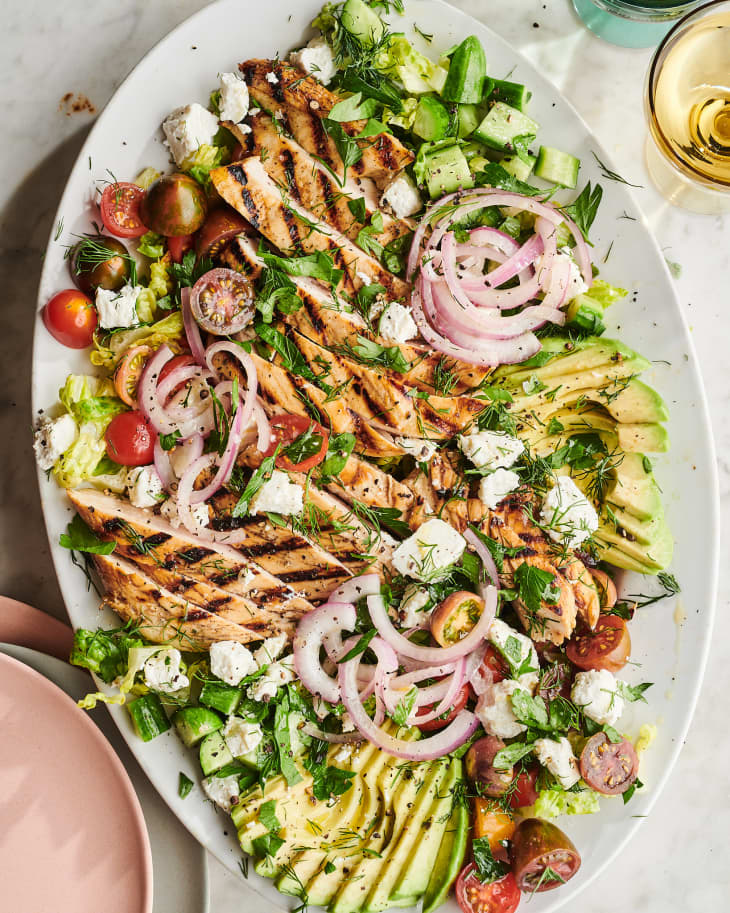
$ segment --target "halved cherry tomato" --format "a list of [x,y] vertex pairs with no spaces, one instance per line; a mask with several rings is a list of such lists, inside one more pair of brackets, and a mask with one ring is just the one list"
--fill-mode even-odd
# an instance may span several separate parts
[[587,741],[580,756],[580,768],[581,776],[590,787],[603,794],[616,795],[625,792],[635,780],[638,772],[639,761],[633,745],[625,739],[613,744],[604,732],[598,732]]
[[492,681],[495,683],[502,681],[509,676],[510,672],[509,667],[507,663],[499,652],[492,644],[488,644],[481,666],[492,673]]
[[171,358],[162,368],[159,375],[158,384],[162,381],[174,370],[178,367],[195,364],[195,361],[192,355],[188,353],[182,353]]
[[225,268],[217,268],[207,272],[197,281],[192,290],[190,300],[191,309],[197,323],[204,329],[216,335],[229,335],[242,329],[253,319],[255,294],[251,280],[236,271]]
[[215,256],[227,242],[247,229],[250,225],[243,217],[229,206],[215,208],[210,211],[201,229],[197,232],[195,245],[198,256]]
[[490,883],[482,883],[476,873],[476,867],[474,863],[470,863],[461,871],[456,884],[456,899],[464,913],[514,913],[518,908],[521,897],[520,892],[513,874],[509,872],[497,880]]
[[625,621],[616,615],[601,615],[594,630],[572,638],[566,648],[566,656],[577,667],[584,670],[605,669],[613,673],[617,672],[625,666],[631,651],[631,640]]
[[436,607],[431,616],[430,623],[431,634],[440,645],[446,647],[450,646],[467,636],[479,620],[483,612],[485,603],[480,597],[472,593],[464,591],[457,591],[446,598]]
[[75,289],[70,289],[58,293],[51,298],[43,309],[42,316],[45,326],[54,338],[65,346],[76,349],[86,348],[91,345],[98,320],[97,312],[91,300],[81,292]]
[[[273,455],[278,445],[279,449],[276,461],[276,466],[284,470],[305,472],[322,462],[326,456],[329,444],[329,434],[323,426],[306,417],[288,414],[274,416],[270,421],[271,433],[271,442],[264,455],[269,456]],[[318,449],[305,458],[297,462],[293,462],[285,452],[287,448],[305,434],[309,434],[311,438],[311,450],[319,443]],[[321,439],[321,443],[317,441],[317,436]]]
[[168,249],[172,260],[176,263],[181,263],[185,253],[193,248],[193,235],[187,234],[188,235],[172,236],[167,238]]
[[539,767],[536,765],[522,769],[516,776],[508,799],[510,807],[514,809],[531,806],[537,801],[538,793],[536,786],[537,778],[539,774]]
[[152,351],[149,346],[141,345],[129,349],[114,371],[114,384],[117,394],[124,403],[133,407],[137,407],[137,386],[148,356]]
[[146,193],[136,184],[125,182],[116,182],[107,186],[103,191],[100,205],[102,222],[107,230],[114,236],[128,238],[135,238],[145,234],[148,230],[142,221],[140,214],[140,206]]
[[486,735],[475,742],[471,745],[464,759],[464,765],[467,778],[478,787],[481,795],[493,797],[498,797],[504,794],[511,784],[514,777],[514,770],[512,766],[505,769],[496,769],[493,763],[497,754],[505,748],[505,743],[501,738],[491,735]]
[[116,463],[126,466],[138,466],[151,464],[153,460],[156,435],[153,428],[141,412],[136,410],[119,414],[113,418],[106,429],[105,436],[107,455]]
[[512,839],[512,866],[517,885],[522,892],[539,893],[554,889],[565,883],[576,874],[581,864],[581,857],[573,843],[565,833],[552,823],[538,818],[527,818],[520,822]]
[[496,853],[502,848],[502,842],[511,838],[515,830],[516,825],[512,816],[507,812],[502,810],[493,800],[477,797],[474,801],[474,814],[473,831],[475,837],[487,837],[492,851]]
[[[472,691],[467,684],[460,690],[455,698],[452,706],[445,714],[438,718],[423,723],[419,723],[417,718],[415,724],[420,730],[425,732],[438,730],[443,728],[451,722],[464,708]],[[425,706],[420,708],[417,715],[425,715],[433,710],[438,704],[434,704],[430,706]]]

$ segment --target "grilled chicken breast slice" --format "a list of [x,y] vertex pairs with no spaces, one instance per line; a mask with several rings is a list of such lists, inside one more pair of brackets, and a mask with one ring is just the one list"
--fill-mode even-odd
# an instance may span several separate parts
[[535,612],[519,600],[515,602],[516,611],[527,633],[536,641],[550,641],[558,646],[571,636],[576,624],[577,607],[573,586],[561,571],[554,547],[525,512],[530,499],[529,493],[517,492],[502,501],[495,510],[490,511],[482,527],[487,534],[507,547],[521,549],[519,555],[504,559],[504,569],[510,579],[520,565],[527,564],[552,575],[554,583],[558,590],[558,595],[555,603],[541,601],[539,610]]
[[[375,213],[381,213],[383,230],[371,235],[372,239],[383,246],[413,230],[413,224],[407,220],[397,219],[378,209],[378,192],[372,181],[367,178],[355,178],[348,174],[344,186],[337,181],[329,168],[313,157],[295,140],[284,133],[279,123],[267,114],[261,112],[249,118],[250,132],[245,134],[236,123],[224,122],[224,126],[235,135],[248,154],[259,158],[268,174],[279,186],[284,188],[294,201],[356,243],[359,233]],[[365,222],[357,221],[349,204],[358,199],[364,206]]]
[[[286,616],[266,622],[244,624],[237,622],[235,608],[230,606],[237,598],[222,591],[209,588],[211,597],[205,608],[183,594],[172,592],[161,585],[142,569],[121,557],[113,554],[109,556],[94,555],[94,562],[104,589],[103,604],[107,605],[125,621],[139,624],[142,636],[155,643],[168,643],[180,646],[184,650],[207,649],[216,641],[227,640],[249,643],[277,633],[293,633],[297,617]],[[200,590],[205,591],[206,584],[197,584]],[[198,600],[205,601],[199,591]]]
[[561,558],[560,570],[573,588],[577,614],[592,630],[600,617],[600,599],[599,594],[590,571],[581,560],[575,557],[567,556]]
[[336,267],[344,270],[339,290],[352,295],[365,285],[378,282],[385,288],[390,300],[406,298],[410,291],[409,284],[391,274],[375,259],[356,246],[350,239],[296,202],[286,189],[275,183],[267,173],[260,159],[251,156],[241,161],[214,169],[211,173],[211,178],[216,189],[223,199],[241,214],[265,237],[280,250],[298,254],[322,251],[329,252]]
[[248,559],[239,551],[226,544],[204,542],[181,527],[174,529],[167,521],[148,510],[137,509],[126,500],[92,489],[79,489],[67,491],[69,499],[88,526],[102,539],[116,542],[115,554],[135,563],[165,588],[174,592],[186,588],[179,583],[184,578],[202,582],[245,600],[254,610],[253,620],[292,616],[297,618],[313,608],[312,604],[300,596],[295,589],[261,568],[256,562]]
[[[387,344],[365,321],[357,312],[343,310],[323,284],[310,277],[291,277],[303,306],[292,314],[282,317],[285,322],[319,345],[356,345],[360,334],[381,344]],[[396,345],[410,367],[402,376],[403,382],[426,391],[457,395],[478,386],[488,374],[488,370],[443,356],[424,345],[408,343]],[[263,263],[258,254],[258,241],[242,234],[230,242],[217,257],[221,263],[254,279],[259,276]]]
[[[343,174],[342,160],[333,141],[328,135],[322,123],[336,103],[341,99],[311,76],[305,76],[296,68],[285,62],[266,59],[251,59],[239,65],[252,97],[262,107],[269,110],[308,152],[324,160],[337,174],[341,181]],[[385,133],[358,141],[362,154],[360,160],[347,169],[355,176],[372,178],[381,189],[415,158],[413,154],[392,134]],[[358,137],[367,122],[360,120],[342,123],[343,130],[351,137]],[[270,82],[266,76],[273,72],[277,82]]]

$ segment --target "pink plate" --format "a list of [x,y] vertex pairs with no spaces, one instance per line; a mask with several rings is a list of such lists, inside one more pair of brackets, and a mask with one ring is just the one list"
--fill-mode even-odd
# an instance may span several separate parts
[[67,662],[73,643],[73,633],[70,627],[59,620],[29,605],[4,596],[0,596],[0,642],[13,644],[36,650],[53,656]]
[[118,913],[151,913],[153,896],[151,850],[139,802],[123,766],[100,731],[63,691],[26,665],[0,653],[0,768],[3,786],[0,796],[0,857],[3,861],[0,908],[9,911],[52,911],[56,913],[99,913],[102,909]]

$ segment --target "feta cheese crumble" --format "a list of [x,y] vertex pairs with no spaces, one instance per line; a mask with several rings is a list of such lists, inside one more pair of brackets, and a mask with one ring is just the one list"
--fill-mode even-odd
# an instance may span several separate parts
[[555,776],[562,789],[567,790],[576,784],[580,778],[580,773],[577,762],[570,743],[566,737],[562,736],[559,740],[544,738],[536,740],[533,744],[535,755],[539,763]]
[[611,672],[607,670],[587,670],[576,674],[571,691],[571,699],[576,706],[582,709],[585,715],[599,724],[613,726],[617,723],[623,713],[624,705],[624,700],[618,692],[619,684]]
[[196,152],[201,145],[206,144],[212,145],[214,137],[219,128],[218,118],[197,102],[186,106],[180,107],[171,112],[162,124],[162,128],[175,163],[181,168],[187,158]]
[[324,37],[320,36],[313,39],[304,47],[297,51],[293,52],[289,55],[289,61],[307,74],[316,77],[322,84],[327,85],[335,77],[337,70],[332,52]]
[[430,600],[430,596],[427,590],[410,584],[406,589],[398,610],[398,624],[405,629],[425,627],[429,623],[430,612],[424,610]]
[[55,419],[45,419],[35,432],[33,447],[39,467],[45,471],[52,469],[55,463],[74,442],[77,435],[77,426],[72,416],[67,413]]
[[[579,295],[588,292],[588,287],[584,281],[579,267],[572,256],[569,248],[564,247],[559,249],[556,255],[553,268],[560,262],[567,261],[569,265],[569,272],[567,288],[565,300],[566,303]],[[538,276],[541,270],[543,258],[541,254],[535,261],[534,266]]]
[[256,515],[271,512],[288,516],[301,514],[303,510],[303,488],[297,483],[292,481],[286,473],[280,470],[274,470],[269,480],[266,481],[251,501],[249,511],[250,515]]
[[271,85],[275,85],[279,83],[279,79],[273,71],[269,71],[265,76],[267,83],[268,81]]
[[239,793],[238,775],[234,774],[227,777],[217,777],[214,775],[204,779],[202,784],[204,791],[208,797],[210,799],[225,812],[229,813],[234,805],[237,804]]
[[532,692],[537,685],[539,677],[539,662],[538,655],[533,642],[529,637],[517,631],[499,618],[495,618],[491,623],[487,636],[489,641],[504,655],[509,664],[513,674],[518,673],[517,679],[523,687]]
[[400,174],[386,187],[381,196],[380,205],[387,208],[399,219],[405,218],[418,212],[422,207],[423,203],[419,192],[415,184],[407,174]]
[[517,720],[512,708],[511,699],[512,694],[519,690],[525,690],[521,683],[512,679],[506,679],[494,685],[480,696],[475,712],[487,733],[502,738],[512,738],[525,731],[528,727]]
[[466,547],[465,539],[445,521],[433,518],[424,522],[415,533],[400,543],[394,552],[392,558],[393,567],[400,573],[420,581],[438,579],[444,570],[460,559]]
[[222,73],[220,77],[220,96],[219,109],[221,121],[231,121],[238,124],[245,118],[249,110],[249,92],[246,83],[234,73]]
[[418,330],[409,308],[401,304],[393,302],[387,305],[381,314],[378,327],[379,334],[388,344],[404,344],[418,335]]
[[479,487],[479,497],[484,506],[489,509],[495,509],[504,498],[520,486],[520,476],[511,469],[499,468],[489,475],[481,479]]
[[175,648],[169,648],[158,651],[147,659],[144,665],[144,676],[146,685],[153,690],[171,694],[190,686],[188,677],[181,672],[181,652]]
[[99,319],[99,326],[104,329],[126,328],[138,325],[140,321],[136,308],[136,302],[139,295],[144,289],[140,286],[132,286],[128,284],[117,291],[98,288],[95,297],[95,303]]
[[293,657],[286,658],[269,664],[264,674],[250,685],[247,695],[253,700],[266,702],[275,697],[280,687],[295,680],[296,676],[293,666]]
[[127,495],[133,506],[140,508],[146,508],[155,506],[165,497],[162,483],[153,464],[139,467],[131,467],[127,469],[125,487]]
[[235,641],[220,641],[212,644],[210,648],[210,670],[213,675],[232,686],[238,686],[243,678],[257,670],[257,665],[251,652],[243,645]]
[[263,739],[263,733],[261,727],[258,723],[252,723],[235,716],[230,716],[223,728],[223,736],[226,744],[232,755],[237,758],[241,757],[256,749]]
[[461,450],[477,469],[492,471],[502,468],[509,468],[514,464],[524,451],[524,444],[518,439],[504,432],[494,431],[475,431],[468,434],[458,436],[458,443]]
[[278,659],[286,646],[288,639],[286,634],[281,634],[265,639],[259,648],[253,654],[259,668]]
[[[180,528],[182,522],[178,514],[177,504],[171,497],[161,503],[160,507],[160,511],[162,515],[174,529]],[[194,519],[197,524],[204,527],[208,526],[210,521],[210,516],[208,507],[206,503],[200,503],[189,506]]]
[[599,521],[597,512],[591,503],[578,488],[569,476],[559,476],[555,485],[547,494],[542,505],[540,517],[541,522],[547,529],[548,536],[555,542],[563,542],[570,548],[576,548],[598,528]]
[[429,462],[438,450],[438,443],[430,440],[416,438],[396,437],[394,442],[398,445],[407,453],[415,457],[418,462]]

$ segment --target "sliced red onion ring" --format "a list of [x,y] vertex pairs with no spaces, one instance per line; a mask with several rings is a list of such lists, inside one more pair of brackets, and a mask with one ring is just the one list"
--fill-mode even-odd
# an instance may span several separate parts
[[353,630],[357,620],[356,611],[354,605],[339,603],[335,605],[329,603],[308,613],[299,622],[293,643],[294,662],[298,677],[309,692],[331,703],[340,703],[340,687],[338,682],[325,673],[320,661],[320,652],[325,636],[334,630]]
[[393,625],[381,595],[368,596],[367,603],[371,618],[380,635],[399,654],[440,664],[461,658],[476,648],[484,639],[494,616],[497,604],[497,588],[490,588],[485,599],[485,607],[477,623],[470,633],[459,642],[450,647],[427,647],[414,644],[398,632]]
[[459,692],[463,687],[465,683],[465,670],[466,660],[463,658],[457,662],[457,668],[450,678],[448,686],[440,702],[431,710],[425,713],[419,713],[416,707],[406,721],[411,725],[427,723],[437,719],[452,707]]
[[343,703],[352,721],[360,733],[379,748],[396,757],[414,761],[432,760],[443,757],[462,745],[478,727],[479,723],[475,715],[465,709],[446,727],[435,735],[416,742],[409,742],[396,738],[385,732],[369,717],[360,700],[357,676],[362,656],[357,656],[353,660],[340,664],[338,674]]
[[537,258],[543,251],[543,245],[542,238],[536,233],[530,237],[515,254],[495,269],[489,272],[486,277],[490,286],[497,287],[515,277],[527,267],[532,265]]
[[163,449],[158,438],[155,442],[154,449],[154,466],[162,484],[164,490],[170,492],[176,480],[176,477],[171,464],[169,453]]
[[375,572],[354,577],[342,584],[330,594],[328,602],[338,602],[355,603],[364,596],[370,596],[380,594],[380,577]]
[[222,487],[230,479],[241,444],[245,407],[244,403],[240,399],[229,431],[228,440],[224,451],[220,458],[219,464],[215,474],[207,486],[191,493],[190,500],[191,504],[201,503],[206,501]]
[[189,348],[195,361],[202,366],[206,364],[205,351],[203,346],[199,327],[193,316],[190,301],[192,288],[186,287],[181,290],[181,309],[183,317],[183,324]]
[[477,696],[480,697],[488,691],[494,682],[493,670],[488,665],[479,665],[467,679]]
[[257,448],[260,452],[264,452],[269,448],[271,440],[271,425],[261,404],[258,400],[254,405],[253,412],[257,428]]

